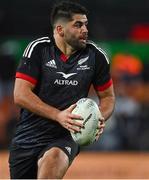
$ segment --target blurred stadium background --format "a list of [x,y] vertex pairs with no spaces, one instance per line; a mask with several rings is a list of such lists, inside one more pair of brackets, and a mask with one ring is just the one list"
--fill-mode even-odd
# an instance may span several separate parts
[[[85,179],[92,178],[116,179],[114,178],[140,179],[149,178],[149,174],[148,170],[149,164],[149,79],[149,0],[93,0],[75,0],[86,7],[90,10],[89,19],[89,37],[105,50],[110,59],[111,67],[116,96],[116,106],[113,115],[107,123],[105,131],[100,140],[92,145],[82,149],[82,153],[78,156],[66,175],[66,178],[81,178]],[[7,0],[1,0],[0,3],[0,178],[9,178],[8,165],[8,152],[11,139],[18,119],[19,109],[13,103],[13,90],[15,71],[17,65],[22,55],[24,49],[28,42],[39,37],[51,34],[51,28],[49,22],[49,15],[51,7],[56,1],[54,0],[29,0],[25,1],[15,0],[11,1]],[[92,88],[90,89],[90,97],[97,99]]]

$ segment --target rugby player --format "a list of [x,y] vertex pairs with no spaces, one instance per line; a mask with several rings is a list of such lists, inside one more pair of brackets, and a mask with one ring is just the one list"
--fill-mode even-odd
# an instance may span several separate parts
[[16,132],[11,145],[9,161],[10,165],[10,175],[12,179],[59,179],[63,178],[67,170],[76,156],[79,152],[79,145],[74,142],[71,136],[70,132],[80,132],[83,127],[83,123],[78,123],[72,119],[83,119],[80,116],[72,114],[72,110],[76,107],[76,103],[80,98],[87,97],[91,85],[93,85],[96,91],[100,101],[99,107],[103,115],[102,125],[97,134],[97,139],[103,131],[105,125],[105,121],[109,118],[113,111],[115,101],[112,80],[110,74],[110,70],[109,61],[105,53],[102,49],[97,47],[94,43],[88,40],[88,21],[87,17],[88,13],[85,7],[84,7],[79,4],[67,1],[69,2],[61,2],[55,5],[51,13],[51,22],[53,29],[53,37],[42,37],[30,43],[26,48],[16,72],[16,78],[14,92],[14,102],[21,107],[20,119],[17,125]]

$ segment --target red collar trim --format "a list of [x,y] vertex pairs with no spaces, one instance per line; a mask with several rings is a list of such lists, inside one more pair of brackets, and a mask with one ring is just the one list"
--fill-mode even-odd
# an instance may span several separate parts
[[60,59],[64,62],[65,62],[69,59],[68,58],[65,54],[61,54],[60,57]]

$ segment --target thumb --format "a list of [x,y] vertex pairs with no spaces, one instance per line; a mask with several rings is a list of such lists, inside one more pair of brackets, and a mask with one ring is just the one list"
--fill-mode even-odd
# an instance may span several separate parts
[[69,106],[67,110],[70,112],[74,111],[73,110],[73,108],[74,110],[77,105],[78,104],[71,104],[73,105]]

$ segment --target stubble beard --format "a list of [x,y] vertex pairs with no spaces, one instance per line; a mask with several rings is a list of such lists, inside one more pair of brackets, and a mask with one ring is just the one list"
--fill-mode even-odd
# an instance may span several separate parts
[[76,39],[71,39],[73,38],[70,39],[66,41],[72,48],[72,49],[77,50],[84,49],[86,47],[86,43],[84,42],[82,42]]

